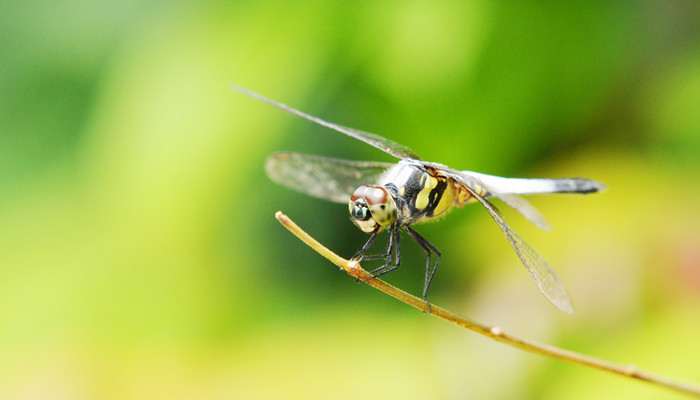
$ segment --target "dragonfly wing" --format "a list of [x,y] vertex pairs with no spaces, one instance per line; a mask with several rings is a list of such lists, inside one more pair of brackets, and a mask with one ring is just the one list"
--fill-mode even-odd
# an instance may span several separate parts
[[518,195],[509,193],[501,193],[495,192],[494,196],[501,200],[509,206],[514,209],[539,228],[547,231],[552,229],[552,227],[543,215],[530,203],[524,198]]
[[489,193],[503,201],[508,205],[516,210],[537,226],[545,230],[551,230],[550,226],[542,214],[518,194],[557,193],[575,193],[584,194],[597,192],[606,189],[604,184],[591,180],[582,178],[530,179],[522,178],[506,178],[469,171],[457,171],[458,175],[465,178],[469,182],[478,181]]
[[509,206],[517,211],[527,219],[538,227],[544,230],[551,230],[551,226],[543,215],[525,199],[512,192],[506,192],[502,190],[505,189],[493,184],[487,178],[492,176],[475,173],[468,171],[458,171],[452,170],[451,172],[462,182],[471,188],[480,187],[486,190],[488,194],[501,200]]
[[467,186],[466,188],[486,209],[502,230],[511,245],[521,260],[530,275],[539,289],[549,301],[562,311],[569,314],[573,313],[573,307],[572,302],[562,282],[556,273],[547,262],[514,231],[508,225],[495,207],[483,197]]
[[235,85],[231,85],[232,89],[287,112],[294,115],[334,130],[364,142],[400,159],[408,158],[421,160],[410,148],[393,141],[372,133],[362,131],[332,123],[310,115],[279,102],[275,101],[248,89]]
[[389,163],[354,161],[303,154],[286,152],[271,154],[266,163],[266,172],[272,180],[291,189],[319,198],[341,203],[347,203],[354,190],[362,184],[376,183],[382,173],[395,164]]

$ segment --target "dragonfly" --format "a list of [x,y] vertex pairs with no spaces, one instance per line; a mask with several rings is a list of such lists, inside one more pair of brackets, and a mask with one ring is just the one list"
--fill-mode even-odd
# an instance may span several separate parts
[[[542,214],[520,195],[551,193],[594,193],[606,188],[601,182],[583,178],[563,178],[549,179],[507,178],[451,168],[442,164],[424,161],[410,148],[391,140],[375,134],[335,124],[310,115],[245,88],[232,84],[232,89],[294,115],[361,141],[399,159],[398,163],[355,161],[289,152],[274,153],[266,160],[266,172],[271,179],[279,184],[314,197],[348,205],[352,221],[364,232],[371,236],[351,260],[384,259],[383,265],[371,271],[372,279],[398,269],[401,260],[400,243],[400,230],[406,233],[426,254],[424,286],[422,296],[429,309],[428,290],[440,263],[441,253],[435,246],[412,228],[413,224],[433,220],[442,216],[450,210],[471,203],[480,203],[498,225],[540,291],[552,304],[565,313],[573,313],[573,305],[567,290],[552,267],[506,223],[501,213],[490,200],[496,198],[517,211],[541,229],[550,230],[550,226]],[[388,232],[386,253],[366,255],[382,231]],[[435,262],[430,261],[434,253]]]

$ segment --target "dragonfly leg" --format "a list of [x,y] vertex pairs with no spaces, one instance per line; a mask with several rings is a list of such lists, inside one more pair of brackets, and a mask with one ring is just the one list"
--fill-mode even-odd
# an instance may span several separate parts
[[[431,313],[431,307],[427,297],[427,293],[440,262],[441,253],[438,249],[417,232],[408,226],[402,226],[405,231],[410,235],[423,250],[427,256],[426,261],[426,270],[423,294],[423,300],[428,304],[428,313]],[[431,270],[431,252],[436,254],[436,260],[434,265]]]
[[371,235],[369,239],[365,244],[351,259],[351,260],[359,262],[365,258],[370,259],[377,258],[379,257],[373,256],[366,256],[364,255],[376,240],[378,236],[378,233],[375,233]]
[[[396,225],[392,225],[389,229],[389,236],[387,253],[384,255],[386,259],[384,265],[374,270],[370,271],[372,278],[378,277],[388,273],[398,268],[400,263],[400,250],[399,245],[400,241],[400,231]],[[395,259],[392,266],[392,251],[395,255]]]
[[[384,258],[385,260],[384,265],[369,272],[372,276],[370,278],[363,280],[356,280],[359,282],[363,283],[392,271],[398,267],[400,263],[399,242],[400,234],[398,227],[395,225],[391,225],[388,230],[388,241],[387,252],[384,254],[364,256],[360,259],[375,259]],[[392,266],[392,256],[394,252],[396,255]],[[361,252],[367,250],[365,246]]]

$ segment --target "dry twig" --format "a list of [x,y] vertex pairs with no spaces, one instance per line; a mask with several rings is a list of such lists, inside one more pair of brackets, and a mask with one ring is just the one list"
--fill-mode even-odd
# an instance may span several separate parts
[[[432,315],[443,319],[496,340],[526,351],[569,362],[586,366],[654,384],[688,394],[700,397],[700,387],[692,383],[682,382],[662,376],[641,370],[632,364],[624,365],[611,362],[553,346],[539,343],[520,338],[506,333],[498,326],[487,326],[457,315],[441,307],[431,304]],[[307,245],[352,276],[366,283],[399,300],[423,311],[428,313],[428,305],[425,301],[391,285],[377,278],[367,280],[372,277],[358,262],[347,260],[339,256],[321,244],[304,231],[282,212],[278,211],[275,216],[284,226]]]

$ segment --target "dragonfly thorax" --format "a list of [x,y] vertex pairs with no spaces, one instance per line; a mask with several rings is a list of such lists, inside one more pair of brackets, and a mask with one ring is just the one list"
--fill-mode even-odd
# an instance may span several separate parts
[[[404,159],[386,172],[378,182],[385,187],[394,189],[392,192],[398,205],[397,217],[399,225],[408,225],[419,222],[423,222],[441,216],[450,209],[453,204],[459,205],[463,204],[461,197],[462,189],[447,173],[436,168],[436,164],[428,164],[416,160]],[[469,196],[468,192],[464,192]]]
[[378,186],[362,185],[355,190],[352,195],[349,204],[349,209],[353,222],[364,232],[369,234],[379,232],[396,221],[397,208],[394,199],[384,187]]

